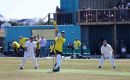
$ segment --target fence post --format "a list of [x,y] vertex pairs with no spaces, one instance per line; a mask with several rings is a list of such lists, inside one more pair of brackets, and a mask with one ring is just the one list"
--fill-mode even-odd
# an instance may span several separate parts
[[81,20],[80,19],[80,11],[78,9],[78,24],[79,24]]
[[112,9],[114,10],[114,23],[115,25],[117,20],[116,19],[116,9]]
[[96,24],[98,21],[98,10],[96,8]]
[[48,15],[48,26],[50,23],[50,12]]

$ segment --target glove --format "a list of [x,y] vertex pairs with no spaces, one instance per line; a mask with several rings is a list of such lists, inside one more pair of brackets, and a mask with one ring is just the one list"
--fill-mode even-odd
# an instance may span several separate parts
[[58,39],[62,37],[60,32],[59,34],[58,32],[57,37]]

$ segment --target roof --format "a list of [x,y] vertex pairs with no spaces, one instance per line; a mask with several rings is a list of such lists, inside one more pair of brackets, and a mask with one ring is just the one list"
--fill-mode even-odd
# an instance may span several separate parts
[[21,22],[36,22],[32,19],[22,19],[17,22],[23,23]]

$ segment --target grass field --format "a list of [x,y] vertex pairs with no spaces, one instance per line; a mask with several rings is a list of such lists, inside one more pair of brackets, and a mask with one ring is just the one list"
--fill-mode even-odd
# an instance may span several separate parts
[[94,59],[86,60],[63,60],[62,65],[62,67],[61,72],[57,73],[55,73],[51,72],[52,64],[52,60],[42,59],[38,59],[39,67],[39,69],[35,70],[33,68],[30,60],[26,62],[25,69],[21,71],[20,72],[19,67],[21,60],[21,58],[0,58],[0,80],[130,80],[130,60],[116,60],[116,62],[117,68],[115,69],[111,68],[110,62],[106,61],[103,68],[102,69],[98,69],[98,60],[92,60]]

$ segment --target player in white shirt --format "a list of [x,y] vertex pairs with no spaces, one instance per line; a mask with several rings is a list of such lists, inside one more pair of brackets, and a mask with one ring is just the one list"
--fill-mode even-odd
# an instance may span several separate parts
[[33,65],[36,70],[38,66],[36,57],[35,56],[36,48],[36,44],[33,40],[33,37],[30,37],[30,40],[26,42],[25,46],[25,50],[24,55],[22,62],[20,66],[20,70],[22,70],[24,67],[24,65],[27,59],[31,57],[33,64]]
[[112,48],[109,44],[108,45],[106,39],[105,41],[104,39],[103,44],[101,48],[101,54],[102,54],[101,58],[99,62],[100,62],[99,67],[100,68],[102,68],[102,66],[104,62],[104,60],[106,60],[108,58],[113,68],[116,68],[114,57],[114,52]]

